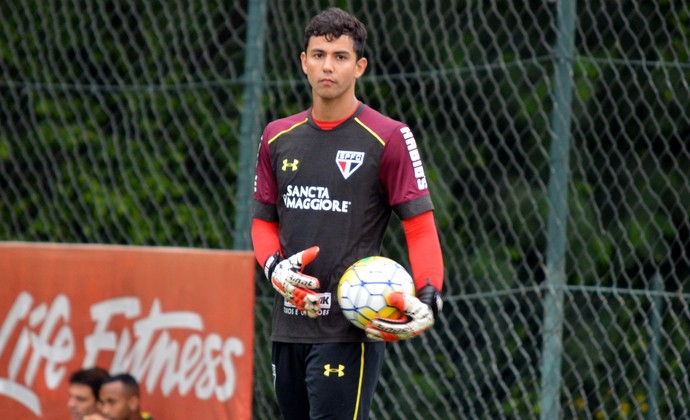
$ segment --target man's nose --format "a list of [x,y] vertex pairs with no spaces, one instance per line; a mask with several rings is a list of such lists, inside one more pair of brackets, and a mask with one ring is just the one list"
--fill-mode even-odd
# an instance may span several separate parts
[[324,60],[323,69],[324,71],[328,71],[328,72],[332,71],[334,62],[334,58],[330,57],[331,56],[326,56]]

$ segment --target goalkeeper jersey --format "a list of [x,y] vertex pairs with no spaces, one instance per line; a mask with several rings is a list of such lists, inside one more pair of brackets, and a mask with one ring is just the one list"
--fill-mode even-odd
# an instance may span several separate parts
[[312,119],[310,110],[272,122],[265,127],[259,147],[254,190],[254,218],[279,223],[279,237],[283,256],[289,256],[312,246],[320,246],[318,257],[305,268],[304,273],[318,278],[321,312],[315,321],[276,294],[272,320],[272,341],[312,343],[367,341],[364,331],[355,327],[343,316],[337,301],[337,285],[342,274],[355,261],[368,256],[379,255],[385,231],[393,211],[401,219],[409,218],[433,209],[419,152],[413,135],[408,126],[385,116],[361,103],[352,116],[331,130],[322,130]]

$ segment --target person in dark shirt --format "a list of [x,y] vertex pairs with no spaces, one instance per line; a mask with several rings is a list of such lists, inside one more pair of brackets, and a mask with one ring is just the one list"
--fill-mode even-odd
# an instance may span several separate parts
[[[311,86],[313,105],[303,112],[271,122],[264,129],[258,152],[254,193],[255,205],[252,226],[252,238],[256,259],[276,291],[272,321],[272,359],[276,397],[283,417],[287,419],[327,418],[367,419],[382,366],[386,342],[409,339],[430,328],[438,317],[443,281],[443,261],[427,183],[419,151],[411,129],[405,124],[385,116],[359,101],[355,94],[356,81],[366,71],[367,61],[364,54],[367,30],[357,18],[339,8],[330,8],[312,18],[305,29],[304,50],[301,54],[302,68]],[[338,282],[347,267],[362,258],[379,254],[386,229],[393,212],[401,219],[407,240],[409,258],[417,296],[392,294],[388,302],[405,312],[406,317],[400,321],[377,319],[365,331],[354,326],[343,315],[336,298]]]

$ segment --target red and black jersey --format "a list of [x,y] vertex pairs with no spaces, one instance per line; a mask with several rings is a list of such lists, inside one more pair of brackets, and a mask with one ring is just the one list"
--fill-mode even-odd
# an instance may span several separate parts
[[271,122],[264,130],[259,149],[255,182],[255,218],[279,224],[279,237],[283,256],[288,256],[315,245],[321,247],[318,257],[304,269],[304,273],[319,278],[322,312],[315,321],[300,313],[277,294],[273,312],[272,340],[299,343],[366,341],[364,332],[350,324],[342,314],[337,302],[337,286],[339,278],[352,263],[367,256],[378,255],[392,212],[402,219],[410,218],[433,209],[419,152],[413,134],[405,124],[387,117],[365,105],[361,104],[351,117],[331,130],[323,130],[313,121],[309,111]]

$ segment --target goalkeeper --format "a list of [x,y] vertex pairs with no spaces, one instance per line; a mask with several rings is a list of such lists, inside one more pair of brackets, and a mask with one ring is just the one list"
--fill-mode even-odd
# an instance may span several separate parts
[[[433,206],[415,138],[407,125],[389,118],[359,101],[355,94],[356,81],[364,74],[367,64],[364,52],[367,33],[363,24],[353,16],[337,8],[329,8],[312,19],[305,29],[303,51],[300,56],[302,68],[311,87],[312,107],[297,114],[271,122],[264,129],[259,148],[255,181],[255,203],[252,237],[256,258],[276,292],[272,320],[272,361],[276,396],[283,417],[287,419],[367,419],[382,365],[386,341],[409,339],[430,328],[438,317],[443,279],[443,263],[438,235],[433,215]],[[356,328],[342,314],[336,299],[338,282],[347,267],[362,258],[380,253],[383,238],[393,212],[401,219],[407,240],[409,258],[417,296],[391,295],[390,302],[408,315],[402,320],[376,319],[366,331]]]

